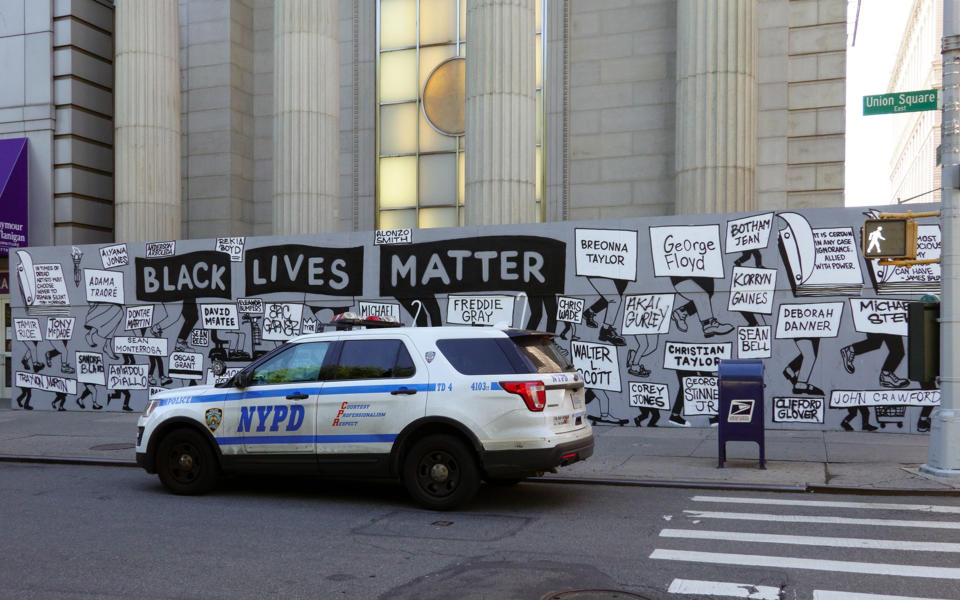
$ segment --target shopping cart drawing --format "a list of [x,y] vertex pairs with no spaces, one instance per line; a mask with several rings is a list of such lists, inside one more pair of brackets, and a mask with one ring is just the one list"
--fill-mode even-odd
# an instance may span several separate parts
[[885,428],[887,424],[896,424],[898,428],[903,428],[903,420],[905,416],[907,407],[903,405],[892,405],[890,406],[876,406],[875,411],[877,422],[880,424],[881,428]]

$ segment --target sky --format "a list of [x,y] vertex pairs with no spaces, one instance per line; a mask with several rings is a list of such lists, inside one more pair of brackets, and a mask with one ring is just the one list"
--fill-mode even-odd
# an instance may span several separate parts
[[891,154],[893,150],[895,121],[906,115],[862,115],[863,96],[886,93],[891,72],[912,0],[862,0],[855,41],[853,35],[858,0],[849,0],[848,11],[846,105],[845,200],[847,206],[890,203],[891,187],[889,179]]

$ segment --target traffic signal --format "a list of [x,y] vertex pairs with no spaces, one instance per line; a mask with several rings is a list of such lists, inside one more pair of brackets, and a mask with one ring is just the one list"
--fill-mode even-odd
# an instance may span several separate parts
[[915,259],[917,251],[917,225],[914,219],[906,218],[890,218],[886,219],[869,219],[864,221],[862,240],[864,258],[871,259],[887,258],[892,259]]
[[908,378],[926,384],[934,381],[940,375],[940,301],[934,301],[908,302]]

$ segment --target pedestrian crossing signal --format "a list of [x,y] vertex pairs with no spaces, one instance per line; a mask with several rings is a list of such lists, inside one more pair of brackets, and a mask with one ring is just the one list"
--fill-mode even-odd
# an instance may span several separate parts
[[865,219],[862,232],[862,245],[864,257],[868,259],[905,259],[912,260],[916,258],[917,250],[917,225],[914,219],[907,218]]

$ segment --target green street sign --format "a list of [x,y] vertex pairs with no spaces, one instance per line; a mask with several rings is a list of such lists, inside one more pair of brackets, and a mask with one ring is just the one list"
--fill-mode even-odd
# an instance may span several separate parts
[[873,115],[936,110],[938,106],[938,89],[926,90],[864,96],[863,101],[863,115]]

